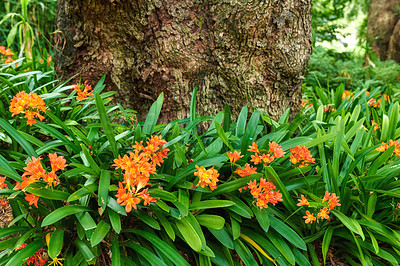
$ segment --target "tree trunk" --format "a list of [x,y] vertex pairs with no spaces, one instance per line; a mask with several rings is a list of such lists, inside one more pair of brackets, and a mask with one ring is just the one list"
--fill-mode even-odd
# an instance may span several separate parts
[[398,8],[400,8],[400,2],[397,0],[371,0],[368,14],[367,37],[370,41],[373,52],[379,56],[381,60],[389,60],[391,59],[400,62],[400,18]]
[[278,118],[289,106],[294,113],[300,109],[301,89],[303,78],[312,49],[311,42],[311,0],[236,0],[196,0],[135,0],[59,0],[57,25],[63,34],[64,41],[59,43],[55,54],[56,70],[63,80],[79,72],[81,80],[94,85],[103,74],[107,74],[106,82],[108,90],[117,90],[116,99],[126,107],[137,110],[141,114],[146,114],[150,106],[160,93],[164,91],[165,97],[160,122],[166,122],[176,118],[188,117],[191,93],[194,88],[198,87],[197,110],[202,115],[214,115],[223,108],[225,102],[231,106],[232,113],[236,115],[245,104],[268,112],[274,118]]

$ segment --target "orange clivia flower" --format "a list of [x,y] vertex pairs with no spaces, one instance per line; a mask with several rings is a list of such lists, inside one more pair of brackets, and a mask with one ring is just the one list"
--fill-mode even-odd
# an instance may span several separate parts
[[380,107],[380,102],[373,98],[372,98],[366,102],[370,105],[368,106],[375,107]]
[[310,213],[309,211],[306,211],[306,216],[303,216],[304,220],[305,218],[305,222],[306,224],[310,223],[313,223],[317,219],[314,215],[314,213]]
[[14,61],[10,56],[4,60],[4,64],[13,62]]
[[257,143],[253,142],[253,144],[249,146],[249,147],[248,151],[256,153],[260,153],[259,149],[258,151],[258,147]]
[[285,154],[282,149],[281,146],[274,142],[270,142],[269,145],[269,153],[272,154],[273,158],[277,159],[283,157]]
[[21,113],[24,113],[27,120],[27,124],[30,125],[36,124],[36,116],[42,122],[44,118],[39,112],[40,111],[45,112],[46,110],[45,104],[42,98],[36,94],[37,93],[32,92],[28,94],[24,91],[21,91],[14,96],[11,101],[10,105],[9,110],[12,114],[12,116],[17,115]]
[[245,168],[241,169],[242,168],[237,168],[235,172],[233,173],[237,173],[239,176],[244,177],[245,177],[252,174],[256,173],[257,169],[255,167],[251,167],[247,162],[245,165]]
[[322,200],[322,202],[324,202],[329,200],[331,196],[329,192],[330,191],[325,191],[325,194]]
[[30,161],[27,163],[26,167],[22,168],[27,172],[23,173],[22,177],[29,176],[30,176],[31,179],[38,180],[46,174],[46,172],[41,163],[42,158],[39,156],[38,158],[32,157]]
[[375,149],[375,150],[379,152],[383,152],[389,147],[388,144],[384,143],[382,143],[382,145]]
[[143,205],[145,206],[150,205],[150,203],[158,201],[155,198],[151,197],[147,191],[148,191],[148,187],[141,192],[137,194],[139,194],[139,198],[140,196],[144,201]]
[[[82,85],[79,83],[75,84],[72,89],[76,91],[77,91],[77,95],[76,100],[81,101],[85,99],[86,97],[93,96],[92,87],[85,82],[84,84]],[[84,90],[82,92],[82,86],[83,86]]]
[[197,185],[196,186],[196,187],[200,185],[203,189],[205,186],[209,186],[210,189],[213,190],[217,188],[217,184],[215,184],[219,181],[218,179],[219,175],[218,171],[214,169],[214,166],[211,168],[207,170],[202,166],[200,167],[196,165],[197,166],[195,166],[198,171],[194,173],[194,175],[199,177],[199,180]]
[[118,203],[125,207],[126,212],[130,212],[132,208],[137,208],[136,205],[140,203],[142,198],[144,201],[143,205],[150,205],[151,202],[156,202],[156,200],[148,194],[146,186],[151,184],[149,182],[150,175],[156,174],[156,167],[161,165],[168,156],[169,148],[161,148],[167,142],[160,136],[151,136],[146,143],[146,145],[143,144],[143,141],[137,142],[132,146],[134,150],[127,155],[125,154],[122,158],[120,154],[116,160],[115,158],[113,166],[117,169],[121,169],[125,181],[119,183],[119,189],[116,196]]
[[318,218],[325,219],[329,219],[329,213],[330,213],[328,209],[327,208],[327,207],[322,208],[324,209],[320,209],[320,211],[317,215]]
[[348,95],[352,96],[351,98],[353,98],[353,94],[353,93],[348,90],[344,90],[342,96],[342,98],[343,100],[347,98],[347,96],[350,96]]
[[298,199],[299,203],[297,203],[297,206],[309,205],[309,202],[308,201],[302,193],[301,198],[302,199]]
[[45,176],[43,179],[43,181],[47,183],[47,185],[51,187],[52,186],[54,185],[55,186],[59,184],[60,182],[60,181],[54,171],[52,171],[46,175]]
[[393,150],[394,156],[400,157],[400,144],[398,140],[394,141],[390,139],[388,144],[383,143],[380,147],[379,147],[375,149],[379,152],[383,152],[390,147],[393,146],[395,147],[394,152]]
[[303,108],[304,107],[308,108],[312,107],[312,103],[311,103],[307,105],[308,101],[309,100],[301,100],[301,104],[300,107]]
[[268,208],[268,203],[272,203],[274,205],[279,202],[282,202],[282,194],[278,192],[280,191],[275,191],[276,187],[273,183],[269,182],[268,182],[263,178],[261,178],[259,184],[257,184],[256,180],[248,182],[248,187],[250,190],[251,195],[256,199],[256,204],[260,209],[264,208]]
[[10,48],[6,49],[4,46],[0,46],[0,54],[7,56],[9,56],[13,55],[13,54]]
[[69,165],[66,164],[66,161],[63,156],[57,156],[57,155],[56,151],[54,154],[49,153],[48,157],[50,158],[51,167],[54,172],[58,171],[59,170],[64,170],[65,167]]
[[35,205],[36,208],[38,208],[38,204],[37,206],[38,202],[39,196],[32,194],[26,194],[25,192],[26,197],[25,195],[25,200],[29,202],[29,205]]
[[5,183],[6,177],[1,177],[0,175],[0,189],[8,189],[8,185]]
[[0,198],[0,207],[4,207],[3,208],[7,207],[7,206],[9,203],[6,199],[2,198]]
[[290,149],[291,154],[290,156],[290,160],[292,164],[296,164],[301,163],[299,166],[299,167],[303,167],[308,166],[308,163],[313,163],[316,161],[315,160],[310,153],[310,151],[304,146],[297,146]]
[[235,150],[234,152],[227,152],[228,156],[229,159],[231,164],[235,164],[237,160],[238,160],[244,156],[245,155],[241,155],[241,152],[239,152]]
[[380,128],[380,124],[376,123],[373,119],[371,122],[371,124],[374,128],[375,131]]
[[331,210],[335,208],[333,207],[340,206],[342,205],[339,203],[339,199],[336,195],[335,193],[332,193],[328,201],[328,206],[330,211]]

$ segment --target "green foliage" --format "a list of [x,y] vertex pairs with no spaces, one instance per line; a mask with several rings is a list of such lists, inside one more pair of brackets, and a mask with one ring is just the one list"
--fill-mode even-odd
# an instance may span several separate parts
[[381,61],[374,59],[374,65],[363,66],[364,62],[364,58],[349,52],[339,53],[333,50],[326,49],[321,46],[316,46],[314,50],[309,62],[308,72],[306,76],[304,91],[307,94],[313,93],[313,87],[329,88],[335,88],[342,84],[344,84],[346,90],[354,90],[358,88],[362,88],[368,90],[379,89],[393,95],[398,98],[400,90],[400,65],[393,61]]

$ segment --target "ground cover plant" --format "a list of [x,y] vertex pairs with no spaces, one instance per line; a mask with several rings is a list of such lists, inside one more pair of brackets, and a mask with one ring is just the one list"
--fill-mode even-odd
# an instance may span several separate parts
[[[342,85],[334,89],[315,87],[313,93],[305,93],[302,111],[289,123],[289,110],[277,121],[258,111],[244,107],[236,121],[232,120],[228,106],[214,117],[199,116],[196,112],[197,91],[193,91],[190,117],[165,124],[157,124],[157,118],[162,110],[163,94],[153,104],[144,122],[137,121],[135,112],[110,103],[113,92],[103,92],[104,77],[96,84],[79,83],[54,85],[51,72],[45,72],[50,62],[38,62],[38,70],[32,71],[34,63],[19,59],[2,65],[0,74],[2,85],[0,120],[0,146],[1,204],[12,211],[13,221],[5,228],[0,229],[0,265],[105,265],[185,265],[190,264],[215,265],[308,265],[340,260],[352,264],[386,265],[399,263],[399,160],[400,150],[398,121],[399,103],[380,88],[348,91]],[[203,135],[197,132],[197,125],[205,121],[211,124]]]

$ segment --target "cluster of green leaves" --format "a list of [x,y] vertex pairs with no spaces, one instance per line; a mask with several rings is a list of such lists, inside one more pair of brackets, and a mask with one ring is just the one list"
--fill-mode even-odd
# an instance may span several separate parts
[[363,88],[368,90],[374,88],[379,88],[382,90],[386,90],[388,94],[392,94],[397,99],[400,95],[400,65],[393,61],[381,61],[377,58],[373,58],[374,65],[364,66],[364,57],[348,52],[338,52],[317,45],[314,50],[309,62],[308,71],[305,80],[305,85],[304,89],[306,93],[312,93],[314,87],[326,88],[328,89],[337,87],[341,84],[344,84],[346,90],[354,90],[357,88]]
[[[108,263],[115,265],[241,265],[295,265],[319,264],[319,259],[326,261],[328,253],[354,264],[384,265],[400,263],[399,246],[400,233],[396,215],[399,195],[399,159],[392,156],[393,147],[381,154],[375,150],[383,142],[400,137],[398,122],[399,104],[395,101],[387,102],[383,96],[379,108],[371,108],[368,103],[369,98],[377,98],[381,92],[378,88],[366,96],[364,88],[353,92],[353,98],[342,99],[343,86],[330,91],[316,87],[315,92],[308,97],[313,106],[303,110],[289,123],[289,110],[277,121],[256,110],[250,116],[247,107],[242,108],[237,121],[232,121],[229,106],[214,117],[206,117],[196,114],[196,89],[192,96],[190,117],[165,124],[156,124],[162,108],[163,94],[152,104],[145,122],[135,122],[134,112],[110,103],[113,92],[104,92],[104,76],[93,89],[94,97],[81,101],[75,99],[75,91],[64,84],[56,86],[41,71],[30,71],[33,63],[25,63],[32,65],[15,67],[12,63],[1,67],[0,152],[0,174],[7,177],[8,189],[0,189],[0,194],[7,198],[11,206],[14,219],[7,228],[0,229],[0,237],[10,236],[0,242],[0,265],[20,265],[43,246],[51,259],[64,258],[65,265],[82,265]],[[158,200],[149,206],[140,205],[129,213],[117,202],[115,195],[124,176],[112,166],[113,159],[132,151],[131,146],[137,141],[144,141],[151,135],[161,135],[167,142],[164,146],[169,148],[169,156],[151,179],[149,193]],[[26,192],[39,196],[38,208],[28,205],[23,192],[12,189],[21,176],[30,157],[45,156],[54,152],[65,157],[69,166],[59,176],[61,183],[52,189],[39,182],[28,186]],[[8,110],[10,100],[20,90],[37,92],[45,100],[47,108],[45,120],[28,128],[22,116],[12,116]],[[233,170],[250,162],[249,146],[255,141],[262,151],[273,141],[281,145],[286,154],[265,167],[257,165],[257,173],[240,178]],[[253,198],[248,191],[239,192],[248,182],[262,178],[272,182],[282,194],[283,202],[263,209],[256,207]],[[323,204],[321,199],[326,190],[339,196],[341,205],[330,212],[330,220],[320,220],[311,224],[305,224],[303,216],[308,208],[295,205],[302,194],[310,200],[310,208],[320,209]],[[196,165],[208,168],[214,166],[220,174],[217,190],[197,186]],[[317,161],[299,169],[290,163],[290,149],[299,145],[307,147]],[[235,165],[230,165],[226,151],[240,150],[243,156]],[[210,124],[208,130],[199,136],[196,126],[207,120]],[[373,131],[372,120],[381,124],[381,128]],[[323,112],[326,105],[334,107],[337,111]],[[316,255],[322,245],[322,259]],[[17,249],[23,242],[28,244],[24,249]]]
[[42,54],[43,56],[47,56],[47,51],[51,51],[51,46],[52,34],[55,30],[55,20],[57,0],[5,0],[0,3],[0,45],[6,45],[15,51],[23,50],[29,55]]

